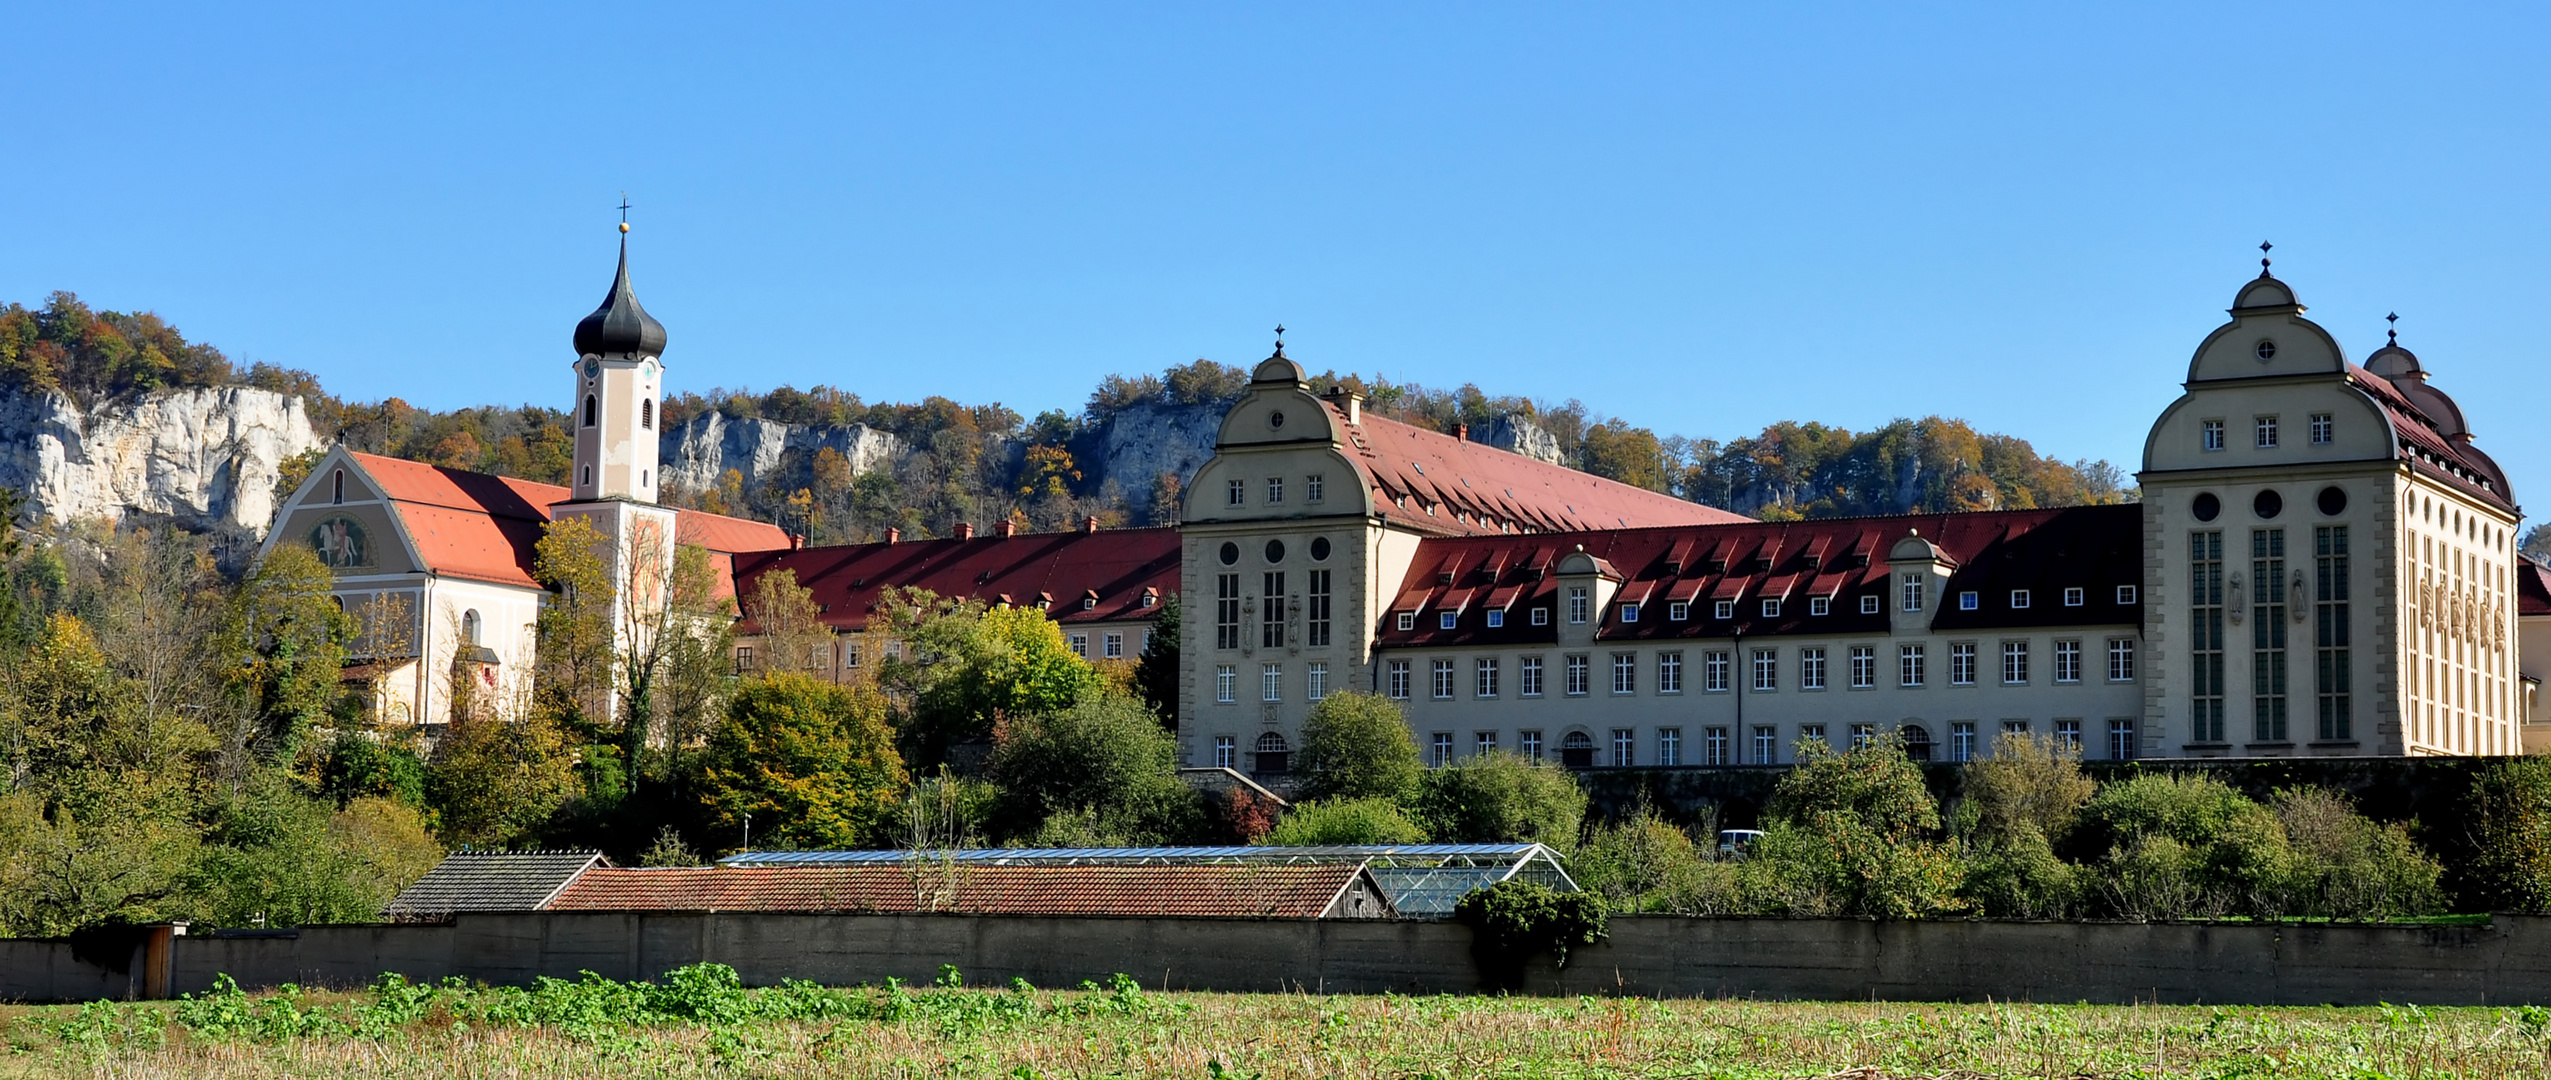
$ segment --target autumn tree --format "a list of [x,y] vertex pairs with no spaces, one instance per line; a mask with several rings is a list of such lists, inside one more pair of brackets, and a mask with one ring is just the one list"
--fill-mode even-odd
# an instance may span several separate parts
[[787,672],[811,672],[828,668],[833,637],[813,599],[813,590],[799,586],[793,569],[782,569],[761,574],[742,603],[743,613],[752,623],[763,647],[760,665],[764,670]]
[[758,823],[756,831],[774,846],[825,849],[858,847],[880,838],[877,827],[902,794],[908,778],[888,724],[884,699],[870,688],[835,686],[799,672],[775,672],[747,681],[735,694],[704,755],[695,787],[717,835],[741,837],[748,816]]
[[971,600],[944,600],[926,590],[889,588],[881,596],[872,631],[900,644],[900,656],[890,654],[879,663],[879,681],[895,698],[902,714],[899,724],[907,758],[925,765],[937,765],[957,743],[990,736],[997,717],[1056,711],[1101,687],[1099,672],[1084,659],[1072,653],[1059,628],[1039,609],[1023,607],[988,608]]

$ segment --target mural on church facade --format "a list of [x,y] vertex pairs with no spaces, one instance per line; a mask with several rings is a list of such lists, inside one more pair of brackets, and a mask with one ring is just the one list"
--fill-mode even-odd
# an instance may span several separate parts
[[376,554],[366,529],[351,517],[336,515],[322,520],[309,533],[309,542],[324,564],[334,569],[354,569],[371,568],[377,565]]

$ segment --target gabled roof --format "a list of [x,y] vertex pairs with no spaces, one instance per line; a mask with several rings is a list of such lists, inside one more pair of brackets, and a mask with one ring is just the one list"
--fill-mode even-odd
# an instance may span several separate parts
[[[1378,901],[1385,894],[1362,864],[1128,866],[1124,865],[937,865],[904,863],[649,869],[598,868],[585,872],[542,909],[556,911],[807,911],[892,913],[930,911],[970,914],[1306,918],[1329,916],[1341,896],[1361,882]],[[1391,915],[1385,900],[1377,916]]]
[[[427,568],[438,574],[538,589],[533,573],[535,549],[555,505],[570,501],[573,493],[565,487],[351,451],[347,455],[375,482],[398,516]],[[770,524],[682,509],[676,511],[676,540],[723,554],[788,547],[787,533]],[[731,593],[731,577],[721,580]],[[720,559],[722,576],[728,562]]]
[[1360,411],[1358,420],[1350,421],[1339,397],[1323,398],[1343,439],[1340,449],[1357,466],[1381,516],[1416,531],[1449,536],[1604,529],[1751,521],[1742,516]]
[[765,552],[737,557],[738,580],[747,591],[762,573],[792,570],[800,587],[810,589],[826,623],[839,631],[863,630],[886,586],[920,587],[944,598],[965,598],[1024,607],[1050,600],[1049,617],[1063,624],[1151,619],[1159,615],[1161,598],[1178,590],[1181,546],[1177,529],[1164,527],[842,545]]
[[[1560,576],[1531,569],[1549,563],[1548,553],[1583,550],[1616,568],[1623,585],[1611,609],[1601,613],[1597,637],[1606,640],[1805,633],[1885,632],[1890,626],[1888,554],[1896,542],[1917,531],[1953,566],[1944,594],[1929,612],[1934,629],[2137,624],[2141,619],[2140,603],[2118,603],[2118,586],[2141,582],[2141,507],[2128,505],[1812,520],[1498,537],[1426,538],[1378,631],[1377,647],[1555,642],[1558,616],[1536,628],[1525,613],[1535,606],[1553,607]],[[1423,612],[1412,630],[1399,630],[1394,614]],[[1715,600],[1734,601],[1733,618],[1715,618]],[[2065,588],[2084,589],[2081,606],[2063,605]],[[1623,621],[1623,601],[1642,604],[1636,622]],[[1967,591],[1978,595],[1975,610],[1960,609],[1956,598]],[[1671,620],[1671,603],[1691,603],[1686,620]],[[1437,614],[1458,611],[1455,628],[1442,630]],[[2012,590],[2029,590],[2028,606],[2014,607]],[[1862,613],[1863,596],[1879,597],[1876,613]],[[1764,599],[1780,599],[1778,615],[1763,615]],[[1486,625],[1491,610],[1507,613],[1500,628]],[[1828,599],[1828,614],[1814,615],[1812,599]]]
[[462,912],[513,912],[537,910],[549,903],[560,891],[590,869],[609,865],[597,851],[538,850],[530,851],[456,851],[393,899],[384,911],[392,919],[432,917]]
[[[2410,463],[2416,472],[2493,505],[2513,512],[2515,504],[2502,470],[2493,460],[2473,446],[2467,433],[2447,434],[2436,419],[2412,401],[2409,393],[2394,381],[2356,364],[2347,364],[2347,380],[2374,400],[2390,421],[2396,435],[2395,458]],[[2420,383],[2417,392],[2439,400],[2448,409],[2452,402],[2432,387]]]

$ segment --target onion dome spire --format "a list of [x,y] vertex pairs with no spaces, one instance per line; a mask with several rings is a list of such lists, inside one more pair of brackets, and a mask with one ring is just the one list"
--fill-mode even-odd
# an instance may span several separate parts
[[641,307],[630,284],[627,262],[627,239],[628,225],[625,221],[620,224],[621,240],[618,268],[609,291],[599,307],[576,325],[573,342],[578,355],[621,354],[660,357],[667,340],[665,328]]

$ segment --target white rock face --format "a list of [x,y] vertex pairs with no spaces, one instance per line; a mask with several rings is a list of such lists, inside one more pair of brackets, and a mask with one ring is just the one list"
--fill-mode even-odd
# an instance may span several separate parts
[[245,386],[157,393],[85,413],[67,397],[0,390],[0,483],[28,496],[27,516],[58,521],[141,518],[238,539],[260,539],[271,522],[279,498],[274,489],[282,461],[322,446],[300,398]]
[[1526,418],[1512,414],[1497,417],[1480,440],[1484,443],[1553,465],[1563,464],[1563,453],[1556,435],[1542,428]]
[[727,470],[739,472],[748,491],[780,467],[783,457],[793,450],[808,455],[828,446],[848,460],[854,475],[892,466],[905,454],[903,443],[897,436],[862,425],[809,427],[761,419],[732,419],[717,411],[706,411],[663,433],[659,458],[667,487],[693,491],[712,490]]
[[1111,417],[1101,438],[1100,479],[1113,479],[1125,495],[1129,511],[1136,523],[1154,520],[1152,501],[1154,480],[1163,472],[1174,474],[1183,486],[1211,456],[1227,405],[1170,405],[1145,402],[1127,407]]

